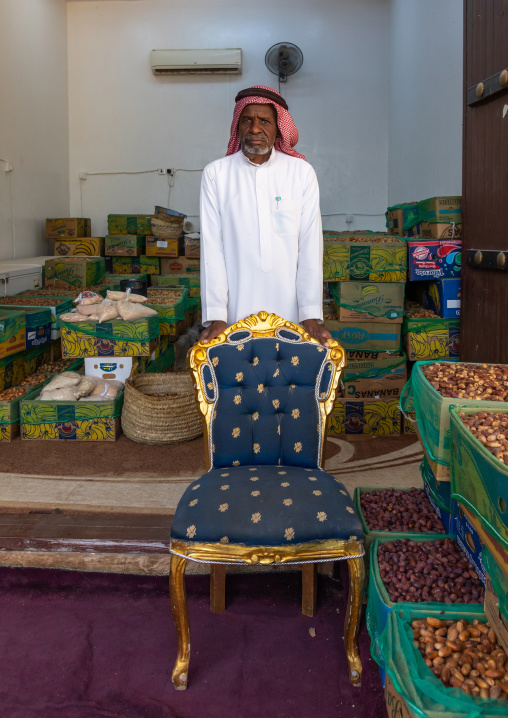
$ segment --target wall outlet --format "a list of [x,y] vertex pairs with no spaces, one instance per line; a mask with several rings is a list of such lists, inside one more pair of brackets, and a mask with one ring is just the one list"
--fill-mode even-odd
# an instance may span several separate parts
[[160,175],[172,175],[173,173],[172,169],[167,168],[169,169],[158,168],[156,172]]

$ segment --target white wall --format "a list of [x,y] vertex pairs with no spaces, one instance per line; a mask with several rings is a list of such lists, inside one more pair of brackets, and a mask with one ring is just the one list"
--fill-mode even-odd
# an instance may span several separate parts
[[461,194],[462,150],[463,0],[391,0],[390,65],[388,196],[390,204],[423,199],[432,196]]
[[[154,204],[168,205],[167,179],[153,174],[96,176],[80,182],[78,172],[138,171],[162,168],[202,168],[209,162],[225,154],[236,91],[256,83],[276,87],[277,78],[264,67],[265,51],[274,43],[287,40],[301,46],[305,65],[282,89],[300,133],[298,148],[316,169],[321,187],[323,215],[342,213],[383,215],[387,201],[389,24],[389,0],[277,0],[260,0],[255,5],[229,0],[135,0],[128,2],[103,1],[68,3],[71,215],[91,216],[93,234],[105,234],[107,213],[152,212]],[[150,51],[155,48],[206,48],[211,47],[242,47],[245,69],[241,77],[205,77],[155,78],[150,71]],[[178,173],[169,205],[190,215],[197,215],[200,174]],[[351,229],[384,227],[384,217],[355,217]],[[345,216],[325,217],[325,228],[346,229]]]
[[0,53],[0,157],[13,165],[13,171],[5,174],[4,163],[0,162],[0,260],[48,254],[49,247],[45,235],[45,217],[68,215],[69,207],[68,103],[67,74],[67,16],[65,0],[0,0],[0,26],[1,30]]

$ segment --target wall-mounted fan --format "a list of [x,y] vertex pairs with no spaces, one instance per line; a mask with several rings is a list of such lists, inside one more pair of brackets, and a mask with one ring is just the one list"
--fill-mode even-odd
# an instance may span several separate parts
[[272,46],[267,52],[265,58],[266,67],[273,73],[279,76],[279,82],[286,82],[288,76],[297,72],[301,67],[303,63],[303,54],[299,47],[291,43],[279,43]]

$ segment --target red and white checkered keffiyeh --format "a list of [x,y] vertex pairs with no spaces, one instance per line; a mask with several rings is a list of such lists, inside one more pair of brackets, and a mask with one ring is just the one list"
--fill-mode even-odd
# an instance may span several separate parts
[[[277,123],[280,134],[277,135],[274,145],[275,149],[291,156],[305,160],[305,157],[292,148],[297,144],[299,137],[298,131],[288,110],[266,97],[258,96],[254,95],[242,98],[235,105],[230,138],[226,155],[230,155],[239,151],[241,147],[238,125],[241,113],[245,107],[250,104],[271,104],[275,109],[277,116]],[[282,98],[276,91],[271,88],[257,85],[252,87],[270,91]]]

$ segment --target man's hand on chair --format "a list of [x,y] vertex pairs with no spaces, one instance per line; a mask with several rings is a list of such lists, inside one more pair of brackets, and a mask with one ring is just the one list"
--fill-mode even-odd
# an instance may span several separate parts
[[226,329],[227,325],[225,321],[213,321],[209,326],[204,329],[201,333],[199,341],[202,343],[209,343]]
[[328,341],[333,338],[329,330],[328,330],[315,319],[310,319],[308,320],[302,321],[302,325],[305,330],[312,338],[316,339],[319,343],[328,348]]

